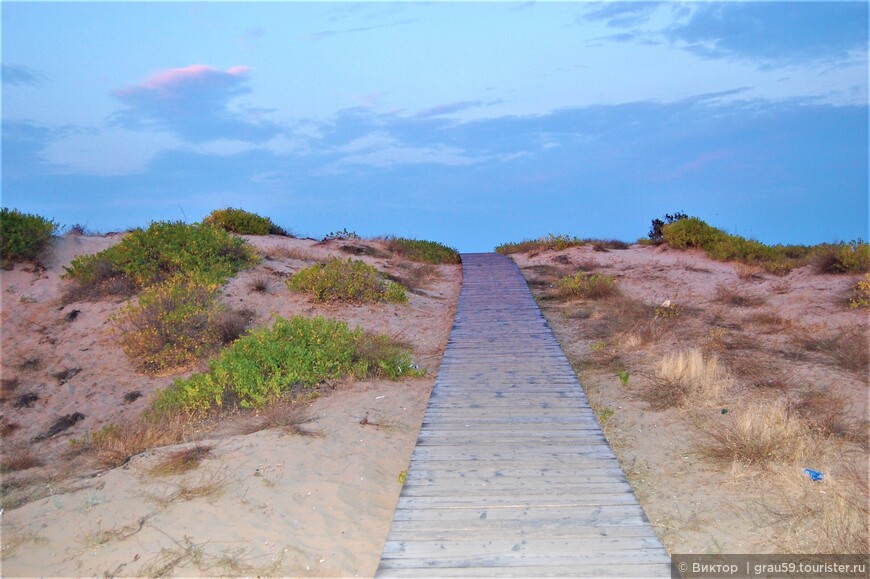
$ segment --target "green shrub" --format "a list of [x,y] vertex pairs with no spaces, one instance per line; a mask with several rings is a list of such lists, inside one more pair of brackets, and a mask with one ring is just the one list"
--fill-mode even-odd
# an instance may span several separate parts
[[24,213],[14,209],[2,208],[0,212],[0,256],[4,268],[11,267],[12,263],[23,260],[35,259],[46,246],[59,227],[57,223],[37,215]]
[[311,388],[324,381],[338,379],[349,375],[359,378],[370,376],[386,376],[395,379],[401,376],[415,376],[420,374],[413,368],[408,352],[385,337],[368,334],[360,329],[350,330],[346,323],[321,317],[307,318],[298,316],[288,320],[278,316],[272,328],[262,328],[236,341],[211,362],[209,372],[177,380],[169,387],[158,392],[153,408],[157,415],[166,414],[179,409],[192,414],[201,414],[213,408],[237,401],[242,407],[257,407],[293,389]]
[[519,242],[501,244],[495,248],[496,252],[506,255],[517,253],[523,253],[548,250],[561,251],[570,247],[577,246],[581,246],[585,244],[584,240],[563,234],[547,234],[549,235],[533,240],[527,240]]
[[141,289],[178,276],[194,278],[208,284],[221,284],[240,270],[257,262],[258,258],[249,244],[218,227],[206,225],[188,225],[181,222],[153,222],[147,230],[136,229],[128,233],[120,243],[97,254],[76,257],[66,269],[66,276],[85,284],[92,282],[95,277],[104,276],[109,267],[116,274],[125,276]]
[[688,248],[692,247],[705,249],[725,240],[728,235],[695,217],[688,217],[666,224],[662,229],[662,238],[671,246],[677,248]]
[[870,245],[860,240],[843,243],[821,246],[815,258],[816,267],[819,273],[865,273],[870,271]]
[[648,240],[650,244],[657,244],[663,241],[663,230],[664,226],[689,217],[688,215],[683,212],[676,212],[673,214],[665,214],[663,219],[652,219],[651,226],[648,236]]
[[404,303],[408,299],[403,286],[388,280],[373,267],[359,260],[334,258],[324,264],[315,264],[300,271],[286,281],[288,288],[294,291],[310,294],[316,301],[323,302],[335,300],[357,302],[387,302]]
[[611,276],[580,271],[575,274],[566,276],[557,281],[555,285],[564,296],[574,296],[594,299],[616,294],[618,291],[614,278]]
[[234,339],[244,330],[244,326],[227,333],[227,309],[217,301],[218,291],[216,285],[205,285],[193,280],[177,278],[145,290],[137,302],[128,304],[113,318],[114,330],[125,353],[133,359],[141,371],[157,373],[183,368],[200,359],[217,351],[221,345]]
[[853,294],[849,302],[850,308],[855,309],[865,307],[870,307],[870,273],[866,273],[861,281],[860,279],[853,287],[852,290]]
[[212,211],[203,221],[203,225],[214,225],[232,233],[255,235],[265,235],[269,234],[288,235],[286,231],[272,222],[271,219],[240,209],[226,208]]
[[461,262],[460,255],[455,249],[436,242],[404,238],[387,238],[386,243],[389,250],[403,257],[412,261],[422,262],[436,264],[457,264]]

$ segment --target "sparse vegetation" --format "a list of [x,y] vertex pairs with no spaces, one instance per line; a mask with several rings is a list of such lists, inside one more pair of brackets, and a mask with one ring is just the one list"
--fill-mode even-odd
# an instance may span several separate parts
[[409,260],[434,264],[457,264],[461,262],[459,254],[454,248],[436,242],[396,237],[388,237],[385,241],[387,249]]
[[255,292],[265,294],[271,293],[272,281],[269,277],[262,275],[251,278],[248,287]]
[[214,225],[232,233],[254,235],[266,235],[270,234],[288,236],[288,232],[275,224],[268,218],[241,209],[227,208],[212,211],[203,221],[203,225]]
[[319,302],[338,301],[361,302],[384,302],[405,303],[407,299],[404,287],[387,279],[373,267],[359,260],[334,258],[323,264],[316,264],[298,272],[287,281],[287,286],[293,291],[307,293]]
[[66,269],[66,276],[84,285],[91,285],[122,276],[129,280],[136,288],[143,289],[176,277],[194,278],[208,284],[221,284],[240,270],[254,264],[258,259],[252,248],[243,240],[233,236],[221,228],[205,225],[187,225],[181,222],[153,222],[147,230],[135,229],[127,234],[121,242],[97,254],[80,256],[74,259]]
[[136,419],[118,424],[109,424],[94,432],[86,434],[80,439],[74,439],[70,441],[71,446],[94,451],[98,462],[107,467],[112,468],[124,464],[133,457],[148,449],[179,443],[191,436],[194,425],[180,415],[168,413],[162,416],[142,416]]
[[14,209],[2,208],[0,212],[0,257],[3,269],[9,269],[15,262],[36,259],[47,245],[51,238],[57,231],[59,226],[56,222],[37,215],[24,213]]
[[870,245],[860,240],[844,243],[823,245],[814,257],[814,263],[819,273],[839,274],[846,273],[870,273]]
[[28,448],[22,448],[11,451],[4,449],[3,455],[0,459],[0,474],[5,474],[29,469],[37,466],[41,466],[44,463]]
[[358,233],[354,231],[349,231],[346,227],[338,231],[329,232],[328,234],[323,237],[322,241],[341,240],[361,240],[362,238]]
[[180,410],[190,414],[201,414],[226,403],[238,402],[244,407],[258,407],[294,389],[309,389],[324,381],[337,379],[350,375],[357,377],[384,376],[392,379],[417,375],[406,350],[388,338],[369,334],[360,329],[350,330],[346,323],[322,318],[295,317],[288,320],[279,317],[271,328],[259,329],[233,343],[211,362],[209,372],[177,380],[169,387],[159,392],[153,408],[158,416]]
[[549,235],[533,240],[528,240],[512,243],[505,243],[500,245],[495,248],[496,252],[506,255],[517,253],[535,253],[547,250],[561,251],[570,247],[586,245],[584,241],[576,237],[563,234],[547,234]]

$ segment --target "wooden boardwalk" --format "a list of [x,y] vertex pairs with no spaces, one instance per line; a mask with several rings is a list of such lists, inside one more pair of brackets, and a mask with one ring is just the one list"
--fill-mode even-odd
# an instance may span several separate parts
[[464,254],[462,292],[450,337],[376,575],[385,577],[510,576],[532,577],[555,576],[670,577],[670,559],[648,521],[605,438],[568,361],[552,333],[515,263],[499,254]]

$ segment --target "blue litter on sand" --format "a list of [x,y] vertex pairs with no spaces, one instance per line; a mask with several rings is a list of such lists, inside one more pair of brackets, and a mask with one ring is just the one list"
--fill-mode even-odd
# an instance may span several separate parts
[[824,475],[822,472],[816,471],[805,467],[804,472],[814,481],[821,481],[824,479]]

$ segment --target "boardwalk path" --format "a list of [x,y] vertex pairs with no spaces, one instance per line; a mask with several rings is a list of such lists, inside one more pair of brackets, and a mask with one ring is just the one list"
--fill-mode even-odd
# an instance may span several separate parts
[[516,265],[501,254],[464,254],[462,291],[449,343],[428,406],[378,570],[379,576],[669,576],[669,559],[642,510],[602,432],[567,359],[553,335]]

